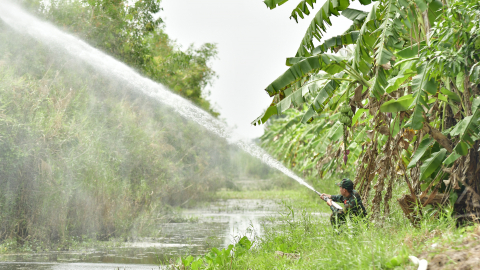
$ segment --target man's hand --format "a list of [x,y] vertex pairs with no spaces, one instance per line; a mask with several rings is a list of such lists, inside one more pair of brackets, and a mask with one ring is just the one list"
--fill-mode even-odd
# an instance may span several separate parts
[[330,199],[328,200],[326,201],[328,202],[326,202],[328,206],[332,206],[332,200]]
[[331,195],[323,193],[320,195],[325,196],[326,196],[326,197],[331,199]]

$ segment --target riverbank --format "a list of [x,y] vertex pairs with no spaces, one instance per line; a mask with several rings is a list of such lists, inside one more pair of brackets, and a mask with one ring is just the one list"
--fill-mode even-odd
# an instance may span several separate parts
[[[285,188],[258,189],[249,184],[241,185],[243,180],[234,181],[236,189],[222,189],[209,196],[209,200],[199,201],[196,207],[177,209],[171,222],[158,224],[158,235],[154,237],[135,237],[105,241],[89,240],[71,244],[68,251],[46,251],[36,252],[25,247],[16,251],[3,251],[0,261],[12,262],[12,258],[20,259],[24,261],[48,263],[65,263],[68,270],[68,263],[92,263],[91,267],[107,263],[111,265],[122,263],[126,266],[139,265],[188,265],[186,269],[202,269],[208,265],[214,269],[392,269],[418,269],[407,257],[415,256],[442,267],[437,269],[456,269],[455,265],[462,263],[475,263],[474,253],[479,243],[480,229],[471,226],[457,229],[454,220],[450,218],[447,212],[438,219],[425,220],[418,228],[412,226],[395,203],[391,207],[390,217],[376,223],[360,224],[355,227],[348,226],[340,233],[333,230],[329,222],[330,209],[326,205],[316,194],[298,184]],[[316,189],[335,194],[334,180],[326,180]],[[242,239],[252,244],[245,249],[238,241]],[[192,264],[197,262],[201,268],[192,268]],[[233,244],[233,254],[228,249],[229,244]],[[5,243],[0,248],[0,252],[6,248]],[[449,257],[464,260],[459,262]],[[457,251],[458,255],[450,255]]]
[[277,214],[279,207],[278,201],[266,199],[214,199],[209,196],[210,200],[198,201],[197,207],[175,208],[171,217],[149,223],[150,236],[137,235],[133,234],[126,238],[113,238],[107,241],[101,241],[91,238],[79,239],[66,243],[63,247],[56,249],[49,248],[38,243],[27,242],[20,246],[14,241],[8,242],[4,241],[0,246],[0,269],[7,269],[12,270],[28,268],[33,269],[69,269],[80,264],[86,264],[83,269],[96,269],[100,266],[109,264],[112,266],[122,264],[128,269],[133,265],[155,265],[159,267],[168,264],[170,260],[186,255],[201,256],[215,247],[221,249],[236,241],[236,236],[247,234],[252,239],[261,234],[263,229],[262,225],[268,218]]
[[[235,198],[239,199],[256,198],[277,199],[281,206],[277,215],[267,220],[263,225],[263,235],[252,239],[253,246],[246,252],[239,255],[221,259],[222,250],[218,253],[214,250],[204,257],[190,258],[193,263],[201,261],[203,266],[208,265],[217,269],[361,269],[417,269],[417,266],[407,257],[412,256],[427,260],[434,269],[457,269],[461,265],[473,270],[480,259],[478,254],[474,255],[480,241],[480,227],[472,226],[456,228],[455,221],[450,215],[450,210],[446,209],[433,219],[434,210],[430,209],[431,218],[425,218],[416,228],[407,220],[394,198],[389,216],[375,222],[345,226],[341,232],[333,230],[328,217],[330,211],[323,201],[304,188],[286,190],[258,190],[236,191],[222,190],[217,193],[220,198]],[[326,193],[336,193],[324,181]],[[239,243],[233,247],[234,252]]]

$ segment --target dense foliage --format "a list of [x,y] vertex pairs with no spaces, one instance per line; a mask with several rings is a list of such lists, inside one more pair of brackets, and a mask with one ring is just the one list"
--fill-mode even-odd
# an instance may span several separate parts
[[84,0],[64,1],[58,0],[48,1],[23,0],[24,4],[39,15],[81,38],[87,42],[133,67],[148,77],[164,84],[177,93],[191,100],[196,104],[216,116],[219,115],[211,107],[205,87],[210,84],[215,77],[215,73],[207,63],[216,56],[216,45],[207,43],[198,48],[191,47],[184,51],[180,50],[163,31],[163,23],[159,14],[161,9],[159,0],[134,1],[134,2],[119,0]]
[[[16,32],[0,22],[0,242],[7,243],[10,248],[23,244],[28,247],[69,249],[69,242],[85,239],[108,239],[112,237],[153,236],[159,233],[155,223],[171,221],[172,207],[190,206],[200,199],[208,199],[212,192],[229,185],[234,177],[268,177],[272,171],[246,154],[213,136],[197,124],[172,113],[170,109],[141,94],[130,86],[101,75],[73,57],[39,43],[22,33]],[[184,76],[194,78],[198,69],[208,67],[190,61],[182,70]],[[196,89],[203,89],[204,79],[184,79]],[[165,41],[168,46],[168,37],[159,34]],[[175,80],[180,80],[180,75],[174,73]],[[168,54],[158,54],[166,58],[172,57]],[[174,52],[170,46],[167,52]]]
[[[422,215],[421,208],[434,201],[441,204],[451,202],[455,204],[456,216],[462,220],[477,220],[480,216],[479,134],[480,76],[479,57],[480,47],[480,6],[477,1],[433,0],[381,0],[373,3],[369,12],[351,9],[349,0],[327,0],[315,15],[295,56],[287,59],[288,70],[265,89],[274,98],[270,107],[254,123],[264,123],[273,115],[285,112],[286,116],[272,119],[262,140],[264,145],[296,169],[308,175],[323,175],[327,172],[354,171],[356,187],[371,207],[373,213],[378,215],[383,204],[385,216],[389,214],[389,204],[395,182],[404,185],[409,193],[399,201],[406,215],[415,223]],[[325,41],[314,48],[313,37],[320,41],[332,16],[340,15],[352,20],[352,26],[343,34]],[[292,13],[294,19],[308,15],[316,1],[302,1]],[[287,0],[265,0],[266,5],[273,10]],[[341,112],[349,106],[353,113],[352,119],[346,119]],[[364,5],[370,4],[371,0],[359,0]],[[299,108],[296,112],[287,110],[292,107]],[[420,208],[413,210],[418,200]]]

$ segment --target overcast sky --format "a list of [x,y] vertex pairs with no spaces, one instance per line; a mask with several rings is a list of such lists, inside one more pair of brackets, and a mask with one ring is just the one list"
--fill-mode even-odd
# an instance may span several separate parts
[[[163,11],[160,13],[165,22],[167,34],[185,49],[193,42],[197,47],[204,43],[217,43],[219,51],[218,58],[211,64],[219,77],[210,88],[211,93],[210,100],[230,126],[237,126],[237,132],[247,138],[254,138],[263,135],[263,126],[253,126],[249,124],[256,118],[268,107],[272,100],[264,90],[268,85],[286,70],[285,59],[294,56],[313,16],[324,1],[320,0],[311,15],[297,24],[294,20],[289,20],[290,13],[299,1],[291,1],[273,10],[269,10],[261,0],[162,0]],[[353,22],[341,16],[332,20],[334,27],[330,27],[325,38],[342,34]],[[354,1],[350,7],[365,10],[370,9]]]

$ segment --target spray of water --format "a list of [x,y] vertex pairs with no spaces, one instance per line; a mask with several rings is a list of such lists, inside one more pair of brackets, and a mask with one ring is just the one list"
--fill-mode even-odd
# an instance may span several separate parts
[[208,130],[225,139],[231,144],[234,144],[246,152],[259,159],[267,165],[280,171],[313,191],[316,191],[301,178],[272,157],[259,147],[252,143],[240,138],[234,134],[228,126],[193,104],[189,101],[171,92],[163,85],[142,76],[132,69],[123,63],[104,53],[92,47],[85,42],[74,36],[63,32],[51,24],[40,20],[36,18],[16,5],[4,0],[0,0],[0,17],[4,22],[17,31],[28,34],[40,42],[57,50],[62,50],[90,65],[99,72],[105,75],[122,81],[133,86],[133,88],[152,98],[170,107],[175,111],[187,119],[194,121]]

